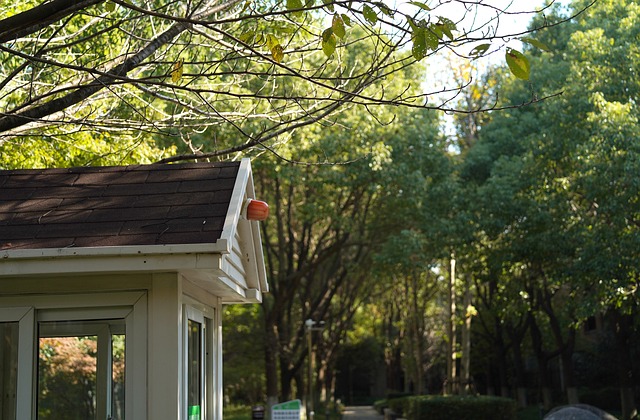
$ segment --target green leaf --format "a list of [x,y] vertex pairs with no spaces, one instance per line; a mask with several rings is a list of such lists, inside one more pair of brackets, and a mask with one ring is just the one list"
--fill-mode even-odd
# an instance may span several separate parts
[[351,19],[348,15],[344,14],[341,14],[341,17],[344,23],[348,26],[352,26]]
[[530,65],[528,59],[520,52],[514,49],[508,48],[505,55],[506,61],[510,70],[515,77],[525,80],[528,80],[530,76]]
[[469,54],[470,56],[475,57],[479,57],[483,55],[487,52],[491,45],[490,43],[485,43],[487,44],[482,44],[475,47]]
[[332,0],[323,0],[323,2],[324,4],[331,13],[334,13],[335,10],[334,5],[332,2]]
[[286,2],[286,6],[288,11],[296,10],[298,11],[292,13],[296,16],[300,16],[303,14],[303,10],[297,10],[298,9],[303,9],[303,5],[302,0],[287,0]]
[[251,44],[253,41],[255,37],[255,33],[254,31],[251,31],[243,33],[237,38],[241,41],[247,44]]
[[453,40],[453,31],[458,29],[457,28],[455,24],[455,23],[451,20],[445,17],[439,17],[439,27],[446,36],[451,40]]
[[344,21],[343,20],[340,15],[337,14],[333,16],[332,25],[333,32],[337,37],[342,39],[345,35],[346,34]]
[[422,59],[427,55],[428,51],[425,36],[426,29],[417,27],[414,31],[412,35],[412,39],[413,43],[412,48],[412,54],[414,58],[418,61]]
[[377,23],[378,19],[377,15],[373,8],[372,8],[368,5],[365,4],[363,7],[363,15],[366,21],[372,25],[374,25]]
[[278,63],[280,63],[284,57],[284,52],[283,48],[275,36],[270,33],[267,37],[267,46],[271,53],[273,59]]
[[420,27],[414,20],[414,19],[408,16],[406,16],[408,22],[412,30],[412,33],[415,33]]
[[381,2],[376,2],[375,4],[382,13],[390,17],[393,17],[395,12],[383,3]]
[[266,42],[267,48],[271,50],[274,46],[278,45],[279,43],[278,39],[273,35],[272,34],[268,34],[266,40]]
[[410,1],[409,4],[411,4],[420,8],[426,11],[431,11],[431,8],[429,7],[424,3],[416,1]]
[[519,39],[521,40],[521,41],[529,44],[539,49],[544,51],[551,52],[551,49],[545,44],[535,39],[528,37],[523,37]]
[[[439,43],[439,39],[435,32],[430,28],[424,31],[424,33],[425,40],[427,47],[428,47],[432,50],[436,50],[438,47]],[[431,25],[434,26],[436,25]]]
[[108,1],[105,6],[107,12],[111,12],[115,11],[116,5],[113,1]]
[[322,34],[322,47],[323,51],[327,57],[330,57],[334,52],[336,48],[337,40],[332,28],[327,28],[329,29],[324,30]]
[[434,33],[439,40],[442,40],[444,34],[441,28],[442,24],[438,23],[437,24],[433,24],[429,25],[429,30]]

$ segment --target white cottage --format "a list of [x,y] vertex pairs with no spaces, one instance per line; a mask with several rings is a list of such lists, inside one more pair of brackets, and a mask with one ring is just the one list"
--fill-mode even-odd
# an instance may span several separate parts
[[261,302],[262,294],[268,291],[258,221],[268,214],[267,205],[254,199],[254,187],[249,159],[233,163],[217,163],[0,171],[0,419],[58,419],[199,420],[222,419],[221,309],[223,304]]

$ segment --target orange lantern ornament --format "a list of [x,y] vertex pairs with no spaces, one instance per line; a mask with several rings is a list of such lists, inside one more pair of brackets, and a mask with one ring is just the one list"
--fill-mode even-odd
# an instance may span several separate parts
[[269,214],[269,207],[267,203],[263,201],[251,199],[247,199],[245,206],[245,216],[247,220],[262,221],[266,220]]

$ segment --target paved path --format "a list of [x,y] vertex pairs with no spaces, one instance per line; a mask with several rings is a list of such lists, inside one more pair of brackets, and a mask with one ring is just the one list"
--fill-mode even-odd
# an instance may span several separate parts
[[343,419],[354,420],[379,420],[383,419],[383,416],[379,414],[370,406],[349,406],[344,409],[343,414]]

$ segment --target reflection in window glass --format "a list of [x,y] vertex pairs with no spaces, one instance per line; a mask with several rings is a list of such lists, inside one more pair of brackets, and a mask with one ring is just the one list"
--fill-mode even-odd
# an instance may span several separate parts
[[201,328],[201,324],[192,320],[188,320],[188,344],[187,342],[188,361],[188,420],[201,420],[201,413],[202,409],[201,404],[201,371],[202,373],[201,365],[202,361],[201,346]]
[[125,343],[124,324],[122,320],[90,320],[86,321],[62,321],[40,322],[38,334],[38,382],[37,415],[39,420],[90,420],[99,419],[124,420],[125,404]]
[[38,419],[57,420],[85,420],[96,419],[96,396],[97,336],[75,336],[71,337],[48,337],[39,339],[38,388]]
[[5,323],[0,323],[0,364],[1,368],[0,385],[0,392],[2,397],[0,400],[0,417],[3,419],[11,420],[16,418],[16,403],[17,381],[18,351],[18,322],[7,322]]
[[124,420],[125,406],[125,334],[114,334],[112,337],[112,409],[111,419],[115,420]]

